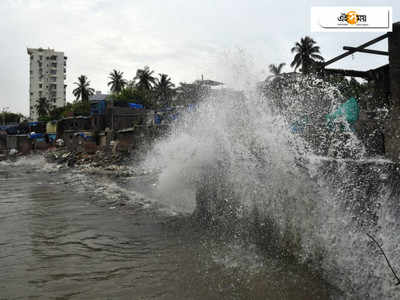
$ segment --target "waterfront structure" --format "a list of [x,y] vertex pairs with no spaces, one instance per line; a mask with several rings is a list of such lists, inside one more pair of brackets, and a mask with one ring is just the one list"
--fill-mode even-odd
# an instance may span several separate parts
[[66,62],[67,58],[63,52],[58,52],[53,49],[33,48],[27,48],[27,52],[30,57],[30,70],[29,101],[30,106],[29,109],[30,120],[35,121],[38,119],[38,115],[35,106],[38,102],[40,98],[46,98],[51,105],[57,107],[63,107],[66,103],[66,86],[64,82],[66,78]]
[[[365,143],[369,149],[381,149],[378,154],[385,154],[386,157],[398,162],[400,161],[400,21],[392,24],[392,32],[388,32],[357,47],[352,47],[344,46],[343,48],[346,52],[323,63],[321,72],[327,74],[335,74],[344,76],[359,77],[374,82],[375,86],[374,97],[379,100],[375,103],[375,112],[369,116],[365,114],[366,119],[360,119],[356,127],[361,128],[364,136],[370,142]],[[342,69],[332,69],[325,67],[356,52],[387,56],[389,58],[387,64],[372,70],[365,71]],[[384,39],[388,39],[388,51],[380,51],[366,48]],[[378,122],[377,111],[385,106],[389,110],[389,114]]]

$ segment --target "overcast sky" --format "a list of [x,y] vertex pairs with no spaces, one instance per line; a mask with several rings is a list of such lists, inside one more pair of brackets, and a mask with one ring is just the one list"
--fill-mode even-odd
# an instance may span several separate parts
[[[289,52],[295,41],[306,35],[313,37],[320,46],[322,55],[327,59],[342,53],[342,46],[357,46],[381,34],[379,33],[310,33],[310,6],[393,6],[393,21],[399,21],[400,1],[326,1],[252,0],[246,1],[226,0],[39,0],[0,0],[0,69],[0,110],[7,106],[12,111],[28,115],[29,90],[29,58],[26,51],[27,47],[53,48],[58,51],[63,51],[67,57],[67,101],[72,101],[73,83],[80,74],[87,75],[93,88],[107,93],[108,73],[114,69],[123,71],[126,79],[133,79],[137,69],[147,65],[157,73],[168,73],[175,83],[192,81],[200,78],[203,73],[206,78],[227,82],[232,86],[234,75],[244,69],[250,69],[255,79],[261,79],[268,75],[267,66],[272,63],[291,62],[293,55]],[[387,58],[378,55],[356,54],[331,66],[367,70],[387,63]],[[373,46],[382,50],[387,49],[387,40]],[[287,65],[285,71],[291,70]]]

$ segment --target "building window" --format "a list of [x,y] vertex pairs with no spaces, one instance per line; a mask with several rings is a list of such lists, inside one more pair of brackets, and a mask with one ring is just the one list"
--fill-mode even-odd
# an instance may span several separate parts
[[40,82],[39,87],[40,88],[42,88],[42,84]]
[[42,60],[43,58],[42,54],[41,56],[40,54],[39,59]]

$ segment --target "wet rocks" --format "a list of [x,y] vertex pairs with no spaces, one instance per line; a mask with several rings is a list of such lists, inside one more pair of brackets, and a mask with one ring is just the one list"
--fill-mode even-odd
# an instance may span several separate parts
[[91,154],[80,152],[72,152],[63,147],[62,148],[58,148],[53,151],[46,152],[44,155],[47,161],[53,163],[62,164],[68,167],[75,167],[86,171],[90,173],[98,173],[106,175],[121,176],[131,176],[131,171],[127,168],[126,164],[128,160],[128,155],[126,154],[114,153],[102,151],[98,151],[93,154]]

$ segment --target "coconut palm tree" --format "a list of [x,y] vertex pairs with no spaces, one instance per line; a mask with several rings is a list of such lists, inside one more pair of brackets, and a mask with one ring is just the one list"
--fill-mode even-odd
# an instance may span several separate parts
[[166,74],[159,74],[160,78],[155,80],[155,84],[154,89],[157,96],[160,101],[163,102],[168,105],[170,104],[170,101],[173,94],[175,85],[172,82],[170,77]]
[[118,71],[114,69],[109,75],[109,77],[111,80],[112,81],[108,82],[108,86],[112,85],[111,86],[111,91],[115,93],[120,93],[128,83],[124,78],[123,80],[123,72]]
[[269,66],[269,71],[273,74],[269,76],[268,75],[267,80],[274,77],[281,75],[283,67],[287,64],[284,63],[280,63],[279,65],[271,64]]
[[89,101],[89,97],[93,95],[94,93],[94,89],[92,88],[90,88],[90,81],[86,80],[88,79],[87,76],[83,75],[82,75],[78,77],[78,82],[74,82],[77,86],[78,87],[73,90],[73,94],[76,98],[76,100],[79,100],[81,98],[83,102],[87,102]]
[[135,76],[134,80],[138,80],[137,84],[136,85],[139,89],[149,91],[151,90],[156,81],[156,80],[153,76],[154,71],[151,71],[148,66],[146,66],[142,69],[138,69]]
[[40,118],[48,115],[53,108],[53,105],[44,97],[40,97],[35,106],[36,111],[39,117]]
[[316,62],[324,60],[320,53],[320,47],[316,45],[316,42],[311,38],[307,36],[301,38],[300,42],[296,42],[294,47],[291,50],[292,53],[296,53],[294,58],[290,66],[295,68],[295,72],[301,65],[301,73],[305,74],[309,73]]

